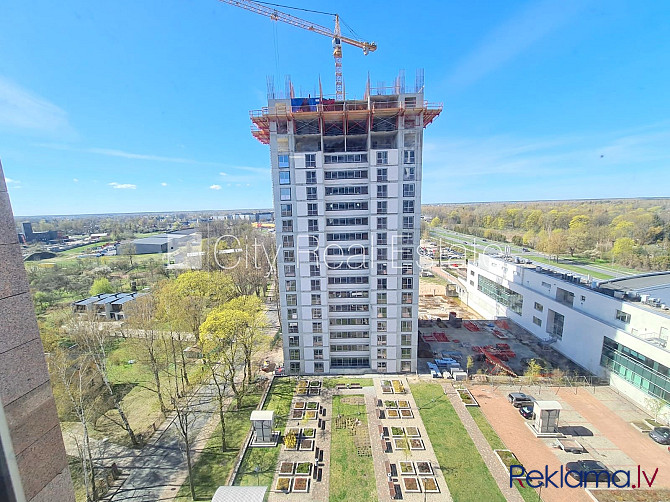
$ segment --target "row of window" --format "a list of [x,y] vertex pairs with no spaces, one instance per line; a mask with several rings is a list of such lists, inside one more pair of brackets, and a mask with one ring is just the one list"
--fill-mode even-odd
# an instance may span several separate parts
[[368,170],[342,170],[340,171],[326,171],[324,174],[324,180],[329,180],[368,179]]
[[[368,157],[367,153],[358,153],[354,154],[324,155],[324,164],[345,163],[363,163],[368,161]],[[278,165],[279,169],[286,169],[290,167],[290,155],[287,153],[280,153],[278,156]],[[415,164],[415,150],[406,149],[403,153],[403,164]],[[316,154],[305,154],[305,168],[316,168]],[[388,151],[377,151],[377,164],[384,165],[388,165]]]
[[522,295],[495,282],[479,274],[477,286],[478,290],[519,315],[522,315],[523,296]]
[[326,218],[326,226],[340,226],[363,225],[368,225],[369,217],[350,217],[346,218]]
[[362,202],[343,202],[325,203],[325,211],[343,211],[364,210],[368,210],[368,201]]
[[603,337],[601,365],[607,368],[638,388],[643,390],[650,395],[666,401],[670,401],[670,369],[666,366],[627,347],[607,337]]

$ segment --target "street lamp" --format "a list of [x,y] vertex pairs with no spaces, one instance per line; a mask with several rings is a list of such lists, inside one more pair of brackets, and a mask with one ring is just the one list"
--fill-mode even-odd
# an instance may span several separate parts
[[257,481],[257,486],[260,486],[259,477],[259,473],[260,469],[258,465],[254,468],[255,475],[256,473]]

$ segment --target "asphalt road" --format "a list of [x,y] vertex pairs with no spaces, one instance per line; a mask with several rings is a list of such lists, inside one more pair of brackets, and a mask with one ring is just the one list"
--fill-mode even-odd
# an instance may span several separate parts
[[[524,252],[522,247],[507,243],[503,243],[456,232],[450,230],[440,229],[431,229],[445,241],[444,246],[453,245],[457,251],[459,247],[483,253],[491,252],[502,253],[508,252],[513,256],[517,256],[532,260],[536,258],[550,259],[549,255],[535,251]],[[575,264],[575,265],[592,272],[608,275],[614,278],[625,277],[633,274],[597,265],[585,264]],[[558,264],[553,264],[537,263],[543,267],[556,270],[562,273],[570,273],[574,275],[576,272],[570,270],[562,267]],[[577,274],[582,276],[587,277],[583,274]]]

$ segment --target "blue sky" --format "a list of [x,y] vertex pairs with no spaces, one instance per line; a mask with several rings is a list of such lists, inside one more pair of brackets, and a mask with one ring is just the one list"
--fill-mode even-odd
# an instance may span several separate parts
[[[285,75],[290,74],[296,91],[315,94],[320,76],[326,93],[334,93],[334,69],[330,39],[212,0],[25,1],[5,0],[0,18],[0,153],[15,214],[24,215],[247,208],[270,207],[269,149],[251,137],[248,111],[266,104],[266,76],[271,74],[282,89]],[[357,48],[344,46],[344,76],[347,93],[362,96],[369,71],[372,83],[391,83],[399,70],[405,68],[408,84],[413,83],[415,68],[425,68],[426,100],[444,103],[444,113],[425,130],[423,203],[450,202],[653,196],[670,196],[670,2],[562,0],[457,2],[445,1],[408,3],[391,1],[339,2],[294,0],[289,4],[330,12],[336,5],[343,20],[365,39],[377,42],[378,51],[365,57]],[[297,12],[296,14],[330,27],[331,17]]]

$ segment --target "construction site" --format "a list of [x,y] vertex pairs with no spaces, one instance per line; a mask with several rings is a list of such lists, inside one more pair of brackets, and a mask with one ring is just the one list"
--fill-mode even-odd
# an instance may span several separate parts
[[[528,369],[528,362],[532,359],[540,366],[542,375],[551,376],[557,369],[566,374],[587,374],[584,370],[523,328],[508,319],[482,319],[479,314],[459,300],[452,285],[423,281],[420,285],[419,311],[418,372],[431,374],[436,378],[446,378],[465,379],[468,374],[522,376]],[[472,366],[467,368],[468,356],[472,356]]]

